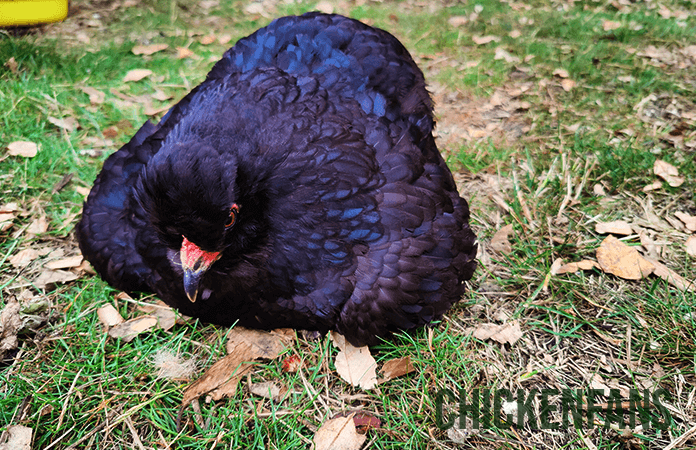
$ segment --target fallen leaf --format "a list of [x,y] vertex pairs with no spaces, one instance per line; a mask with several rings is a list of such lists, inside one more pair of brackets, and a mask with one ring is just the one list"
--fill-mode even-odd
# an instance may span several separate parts
[[353,414],[346,417],[339,417],[326,421],[317,431],[313,440],[314,446],[314,450],[360,450],[367,437],[363,435],[358,434],[353,419]]
[[48,224],[47,220],[45,216],[40,216],[40,217],[32,221],[26,231],[30,235],[36,235],[44,233],[48,230]]
[[260,382],[258,383],[253,383],[249,385],[249,391],[253,394],[264,398],[273,400],[277,400],[281,397],[287,392],[287,388],[283,386],[280,386],[275,383],[271,382]]
[[464,16],[453,16],[448,19],[448,23],[452,26],[455,27],[459,27],[464,25],[468,23],[468,17]]
[[241,327],[234,327],[228,334],[228,340],[226,345],[226,349],[228,353],[240,352],[245,354],[251,361],[258,358],[275,359],[285,348],[289,347],[294,337],[293,330],[286,328],[273,330],[269,332],[261,330],[248,329]]
[[608,31],[615,30],[621,27],[622,26],[621,22],[606,20],[604,20],[602,24],[604,31]]
[[513,231],[513,226],[514,225],[510,224],[503,227],[495,233],[491,240],[490,245],[491,248],[499,253],[508,254],[513,250],[509,241],[509,237]]
[[619,240],[615,237],[610,235],[603,240],[596,252],[597,261],[603,271],[625,279],[636,280],[642,279],[654,271],[654,265],[640,255],[636,249],[627,245]]
[[331,338],[334,343],[340,350],[336,357],[335,362],[336,370],[340,377],[351,385],[360,387],[367,390],[371,389],[377,385],[376,362],[370,353],[369,347],[365,346],[357,348],[347,342],[343,336],[335,332],[331,332]]
[[661,178],[666,181],[669,185],[673,187],[677,187],[681,185],[684,181],[684,177],[679,177],[678,169],[674,166],[662,160],[656,160],[654,164],[654,171],[655,175]]
[[234,395],[239,381],[247,372],[251,371],[254,365],[253,361],[259,358],[273,359],[277,357],[283,349],[290,345],[294,332],[289,329],[280,329],[269,332],[260,330],[253,330],[235,326],[230,332],[226,347],[229,354],[214,364],[197,380],[188,387],[184,393],[182,401],[182,408],[200,396],[209,393],[213,400],[217,400]]
[[133,54],[138,55],[151,55],[155,53],[166,49],[169,47],[168,44],[161,43],[163,44],[139,45],[135,46],[132,50]]
[[192,58],[190,57],[194,56],[194,52],[191,50],[187,48],[183,47],[177,47],[177,59]]
[[18,65],[14,57],[11,57],[10,59],[6,61],[4,65],[10,70],[12,74],[17,74],[18,70]]
[[247,373],[253,369],[255,363],[246,361],[246,355],[234,353],[226,356],[216,362],[206,371],[204,375],[191,384],[184,392],[182,402],[182,408],[198,397],[209,393],[212,399],[217,401],[225,397],[233,396],[236,392],[239,380]]
[[97,315],[100,321],[105,327],[107,330],[112,327],[121,323],[126,322],[113,305],[107,304],[97,309]]
[[27,266],[33,261],[39,257],[39,253],[36,249],[28,248],[22,250],[16,254],[12,256],[9,260],[10,264],[16,268],[22,268]]
[[69,132],[73,131],[79,127],[77,120],[73,117],[68,117],[59,119],[54,117],[49,116],[48,119],[49,122],[58,127],[64,129]]
[[602,222],[596,223],[595,227],[595,231],[600,234],[615,234],[627,236],[633,233],[631,226],[626,222],[622,220],[616,220],[618,221],[606,222]]
[[693,257],[696,257],[696,236],[690,236],[687,240],[685,244],[687,254],[688,254]]
[[642,188],[643,192],[648,192],[659,189],[662,187],[662,182],[658,180],[657,180],[652,183]]
[[561,266],[556,272],[558,274],[570,273],[574,273],[580,270],[591,270],[595,268],[602,269],[597,262],[589,260],[580,260],[582,261],[568,263]]
[[121,339],[126,342],[132,341],[137,335],[154,327],[157,325],[157,318],[152,316],[142,316],[136,318],[130,319],[122,323],[117,324],[111,327],[108,331],[109,337]]
[[561,80],[561,87],[567,92],[571,91],[576,85],[576,81],[569,79],[565,79]]
[[9,296],[2,311],[0,311],[0,360],[4,360],[6,352],[16,349],[18,345],[17,335],[22,326],[22,321],[19,314],[21,307],[19,302],[14,296]]
[[62,284],[79,279],[78,275],[72,272],[60,270],[43,270],[37,278],[33,280],[33,284],[39,289],[42,289],[60,284]]
[[123,79],[124,82],[133,82],[141,80],[153,74],[152,70],[146,69],[134,69],[127,72]]
[[229,34],[218,35],[218,42],[223,45],[228,43],[232,40],[232,36]]
[[0,441],[0,450],[31,450],[33,429],[29,427],[21,425],[10,425],[2,436],[2,441]]
[[485,36],[477,36],[473,35],[472,38],[473,42],[478,45],[484,45],[494,41],[496,42],[500,40],[500,38],[496,36],[491,35]]
[[177,318],[176,313],[172,308],[158,299],[155,304],[140,305],[138,309],[149,314],[154,315],[157,319],[159,328],[167,331],[173,327],[176,323]]
[[553,75],[557,76],[561,78],[567,78],[570,76],[568,71],[566,69],[560,68],[558,68],[553,71]]
[[385,362],[380,371],[383,375],[383,379],[380,379],[380,383],[385,382],[412,372],[416,370],[415,369],[410,360],[410,355],[402,358],[394,359]]
[[79,255],[48,262],[43,266],[51,270],[62,269],[74,268],[80,266],[84,258],[80,255]]
[[511,345],[515,344],[523,335],[518,319],[501,325],[490,323],[481,324],[474,329],[473,330],[473,337],[482,340],[491,339],[502,344],[507,343]]
[[163,101],[165,101],[170,99],[174,96],[167,94],[160,90],[157,90],[155,93],[151,94],[151,97],[156,100]]
[[520,62],[520,58],[512,55],[504,49],[500,47],[496,47],[494,57],[495,60],[504,60],[509,63],[518,63]]
[[36,155],[38,151],[38,147],[36,143],[27,141],[16,141],[11,143],[7,146],[8,150],[8,154],[11,156],[20,156],[28,158],[32,158]]
[[683,222],[688,230],[692,232],[696,231],[696,216],[692,216],[686,213],[682,212],[676,212],[675,215],[678,218]]
[[332,14],[334,11],[334,7],[331,1],[319,1],[321,2],[317,3],[314,9],[323,13],[328,14]]
[[199,40],[199,43],[203,45],[209,45],[213,43],[216,39],[215,35],[212,34],[201,37]]
[[654,266],[654,274],[661,278],[680,290],[688,290],[692,292],[696,292],[696,286],[693,281],[688,281],[666,266],[655,260],[649,258],[645,258],[648,262]]

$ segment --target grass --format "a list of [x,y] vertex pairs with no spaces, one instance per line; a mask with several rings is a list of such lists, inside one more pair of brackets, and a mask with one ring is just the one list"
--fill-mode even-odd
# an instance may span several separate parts
[[[640,281],[625,281],[596,269],[572,274],[548,276],[555,260],[593,259],[603,236],[594,231],[594,222],[623,219],[635,224],[662,249],[656,257],[689,281],[696,277],[693,260],[682,247],[689,233],[674,223],[677,210],[696,215],[694,180],[696,58],[680,52],[695,44],[695,19],[684,2],[635,3],[617,8],[601,2],[547,2],[513,3],[484,0],[474,3],[393,1],[336,3],[335,10],[389,30],[404,43],[425,72],[436,102],[440,146],[472,206],[472,221],[483,251],[471,288],[437,328],[402,335],[373,349],[378,362],[409,355],[416,370],[368,392],[349,386],[337,376],[333,362],[336,351],[326,338],[314,342],[299,336],[285,356],[259,364],[232,398],[215,402],[200,401],[183,409],[181,429],[176,424],[184,389],[190,381],[158,378],[152,359],[163,349],[196,362],[197,376],[225,354],[226,329],[191,321],[170,330],[145,333],[128,343],[106,336],[95,310],[106,303],[115,304],[125,318],[139,314],[136,303],[114,300],[116,292],[94,276],[47,288],[36,285],[46,254],[21,270],[8,262],[24,248],[61,250],[66,257],[77,252],[72,233],[84,197],[106,156],[122,145],[147,118],[141,100],[160,89],[173,100],[148,99],[154,108],[169,105],[199,83],[225,48],[275,17],[313,10],[315,2],[264,2],[264,15],[245,13],[250,2],[230,1],[207,7],[145,0],[131,7],[114,9],[75,2],[75,13],[66,22],[20,33],[7,31],[0,35],[0,147],[18,140],[37,142],[40,153],[31,159],[0,154],[1,203],[18,203],[12,227],[0,233],[0,300],[20,297],[40,323],[19,335],[19,349],[6,354],[0,370],[0,425],[24,424],[34,430],[33,448],[305,448],[323,423],[339,412],[362,409],[379,418],[381,426],[367,432],[370,449],[522,448],[661,449],[690,430],[696,422],[694,397],[696,380],[696,296],[653,276]],[[625,433],[601,426],[557,431],[494,427],[465,434],[441,430],[435,424],[436,394],[447,387],[457,396],[448,409],[456,412],[460,391],[470,394],[475,389],[585,389],[600,386],[622,389],[666,389],[673,421],[665,434],[646,429]],[[477,339],[466,329],[518,319],[524,336],[512,345]],[[644,193],[641,189],[655,180],[651,167],[658,158],[678,166],[685,184]],[[272,401],[249,393],[248,383],[272,381],[289,389],[283,401]],[[514,224],[510,254],[493,252],[489,241],[504,224]],[[166,42],[170,49],[148,56],[133,55],[132,46]],[[132,84],[121,81],[129,69],[150,68],[154,75]],[[294,353],[305,362],[301,372],[284,372],[281,361]],[[52,125],[47,118],[76,118],[80,127],[69,132]],[[230,36],[230,43],[203,45],[198,39],[209,34]],[[45,233],[31,234],[28,226],[45,214],[49,225]],[[83,86],[104,92],[104,102],[92,104]],[[188,47],[197,57],[177,59],[175,47]],[[84,138],[106,138],[113,143],[98,148]],[[647,56],[649,46],[659,47],[663,59]],[[53,189],[69,173],[73,178],[62,189]],[[480,36],[496,36],[491,43],[476,45]],[[575,85],[566,90],[560,68]],[[504,49],[513,59],[495,57],[497,48]],[[450,19],[464,16],[467,23],[451,26]],[[638,232],[624,240],[640,245]],[[680,446],[696,445],[693,435]]]

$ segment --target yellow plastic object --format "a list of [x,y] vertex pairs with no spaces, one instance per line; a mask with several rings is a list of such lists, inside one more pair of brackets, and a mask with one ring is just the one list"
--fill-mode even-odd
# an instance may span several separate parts
[[0,0],[0,27],[29,25],[33,24],[55,22],[63,20],[67,17],[68,11],[68,0]]

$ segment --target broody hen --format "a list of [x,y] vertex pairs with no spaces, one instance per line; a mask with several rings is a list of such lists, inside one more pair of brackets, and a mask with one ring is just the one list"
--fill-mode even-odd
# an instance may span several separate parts
[[469,210],[434,143],[432,105],[421,73],[405,48],[389,33],[341,16],[311,13],[298,17],[283,17],[237,42],[213,68],[204,81],[172,108],[157,125],[146,122],[130,141],[107,159],[87,200],[77,229],[81,251],[103,278],[118,290],[152,292],[184,314],[212,323],[260,328],[289,327],[319,331],[338,330],[354,345],[373,344],[397,329],[411,329],[439,318],[463,295],[463,285],[475,268],[476,239],[468,224]]

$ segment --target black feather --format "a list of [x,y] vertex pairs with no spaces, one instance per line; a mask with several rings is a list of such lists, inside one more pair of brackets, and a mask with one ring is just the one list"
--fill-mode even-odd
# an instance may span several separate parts
[[[213,68],[204,82],[173,107],[157,125],[146,123],[127,144],[107,159],[86,202],[77,231],[82,252],[106,281],[121,290],[153,292],[183,313],[213,323],[265,328],[288,327],[325,331],[336,329],[355,345],[372,344],[398,329],[418,327],[442,316],[463,294],[463,282],[470,278],[475,267],[476,240],[468,224],[468,203],[459,197],[451,174],[434,144],[432,105],[422,74],[406,50],[391,34],[340,16],[311,13],[298,17],[284,17],[236,43]],[[184,293],[179,253],[184,237],[205,251],[221,254],[201,279],[197,302],[192,303]],[[225,228],[232,204],[240,207],[234,226]]]

